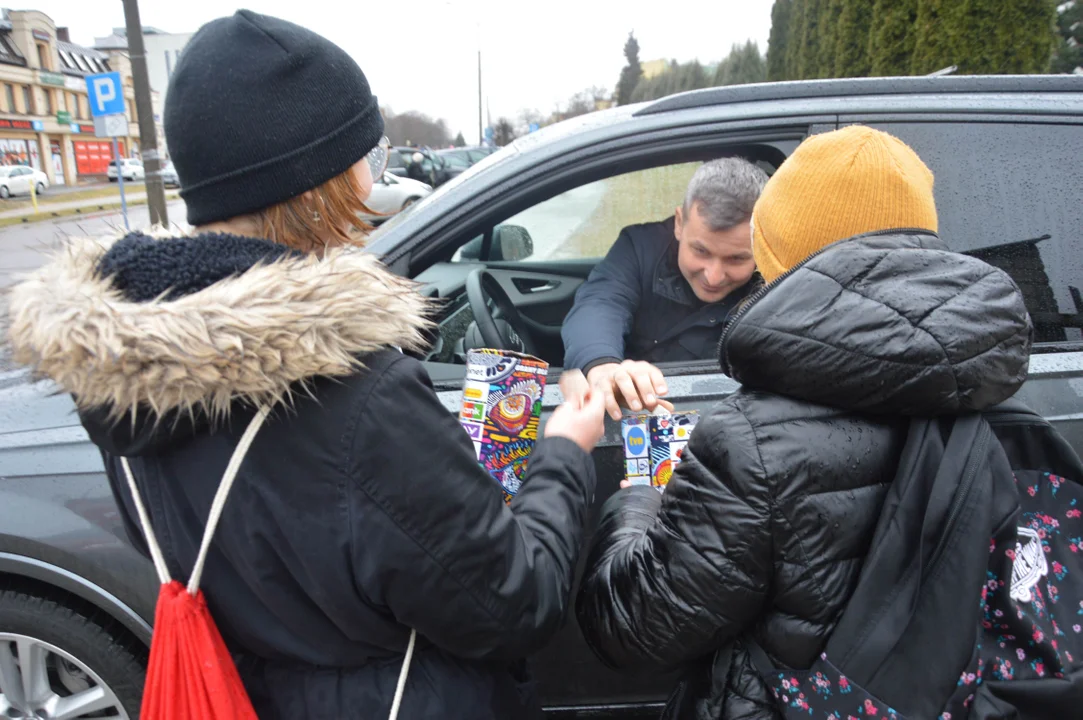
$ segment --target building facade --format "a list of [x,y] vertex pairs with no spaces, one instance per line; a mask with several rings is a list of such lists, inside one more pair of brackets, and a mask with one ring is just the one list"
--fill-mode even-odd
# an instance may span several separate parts
[[119,149],[124,157],[138,157],[139,135],[130,65],[126,53],[98,51],[71,43],[66,27],[57,27],[50,17],[41,12],[3,10],[0,19],[0,165],[23,164],[45,171],[53,185],[73,184],[81,180],[104,178],[112,157],[111,140],[96,138],[88,100],[85,76],[118,70],[122,76],[129,123],[127,135],[118,139]]

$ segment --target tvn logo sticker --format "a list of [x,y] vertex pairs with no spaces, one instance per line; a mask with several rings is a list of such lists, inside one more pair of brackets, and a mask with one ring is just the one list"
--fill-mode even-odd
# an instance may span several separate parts
[[631,424],[626,422],[623,428],[626,453],[625,454],[627,458],[632,458],[647,457],[649,450],[649,445],[646,424]]

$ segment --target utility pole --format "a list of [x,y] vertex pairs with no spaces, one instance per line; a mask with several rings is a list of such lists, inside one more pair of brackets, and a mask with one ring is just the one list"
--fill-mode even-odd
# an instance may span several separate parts
[[140,137],[141,154],[144,165],[147,196],[151,224],[166,226],[168,222],[164,188],[160,172],[161,162],[157,145],[157,135],[149,79],[146,62],[144,41],[137,0],[122,0],[124,8],[129,58],[131,62]]

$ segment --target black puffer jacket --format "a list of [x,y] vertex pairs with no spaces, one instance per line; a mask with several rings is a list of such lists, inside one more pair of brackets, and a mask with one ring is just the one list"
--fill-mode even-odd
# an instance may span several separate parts
[[207,559],[202,588],[260,718],[386,718],[411,628],[419,637],[399,717],[411,719],[503,720],[541,713],[522,659],[548,641],[563,624],[595,477],[591,456],[563,437],[539,441],[524,486],[508,508],[499,485],[479,466],[468,434],[439,401],[420,362],[393,348],[418,346],[425,305],[410,283],[389,273],[374,256],[355,251],[331,252],[322,259],[285,254],[282,247],[263,240],[215,235],[156,240],[136,235],[117,242],[77,241],[12,292],[12,335],[17,357],[75,394],[90,438],[102,448],[109,477],[133,538],[142,539],[118,456],[129,457],[172,576],[186,580],[191,572],[214,493],[255,405],[286,395],[259,431],[236,478]]
[[[855,586],[888,483],[893,479],[910,415],[938,415],[988,407],[1011,396],[1026,378],[1032,327],[1018,288],[1006,274],[977,260],[950,252],[936,235],[902,231],[861,236],[830,246],[750,300],[729,325],[722,339],[723,366],[744,386],[703,417],[664,496],[647,487],[620,491],[606,505],[591,547],[577,608],[581,628],[597,655],[614,667],[703,665],[714,651],[750,632],[780,667],[807,668],[822,649]],[[674,716],[731,720],[778,717],[767,701],[766,689],[739,643],[731,662],[715,663],[728,677],[706,677]]]

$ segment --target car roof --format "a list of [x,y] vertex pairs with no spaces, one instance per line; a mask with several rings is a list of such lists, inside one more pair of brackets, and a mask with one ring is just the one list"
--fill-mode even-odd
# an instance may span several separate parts
[[1028,75],[1024,76],[937,76],[860,78],[764,83],[709,88],[672,95],[644,106],[634,114],[639,116],[684,109],[740,103],[776,100],[855,97],[871,95],[944,94],[975,93],[1032,93],[1083,92],[1083,78],[1069,75]]
[[371,242],[370,249],[395,261],[400,250],[416,244],[415,239],[439,230],[446,219],[454,219],[468,197],[490,193],[490,188],[511,178],[519,178],[542,158],[559,157],[575,163],[580,153],[591,153],[603,143],[617,143],[649,133],[668,133],[718,123],[786,122],[786,118],[819,118],[829,124],[874,114],[934,115],[963,113],[973,118],[1017,115],[1044,116],[1053,119],[1083,116],[1083,76],[962,76],[906,77],[817,80],[757,84],[704,89],[682,93],[655,101],[614,107],[565,120],[524,135],[441,186],[410,212],[392,219]]

